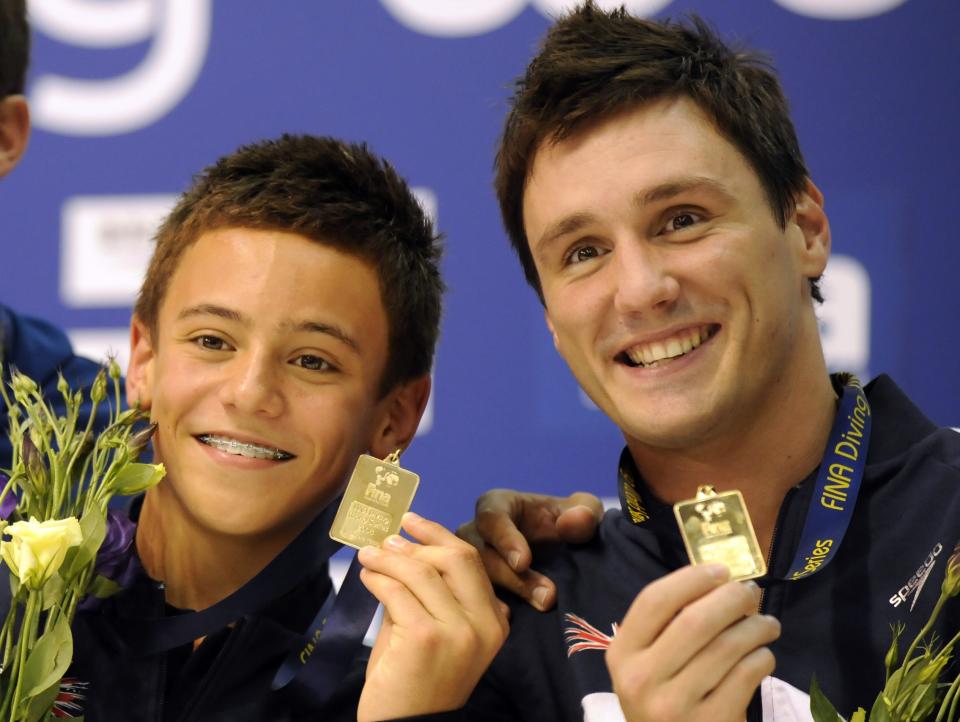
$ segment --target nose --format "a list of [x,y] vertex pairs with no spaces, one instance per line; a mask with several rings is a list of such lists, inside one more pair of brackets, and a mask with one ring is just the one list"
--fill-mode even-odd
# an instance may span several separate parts
[[263,351],[249,350],[237,352],[224,368],[224,377],[220,387],[219,397],[224,406],[244,414],[275,417],[283,411],[284,400],[278,377],[270,357]]
[[611,266],[614,277],[614,307],[620,314],[629,315],[648,314],[670,310],[679,297],[680,285],[672,269],[669,249],[658,247],[639,239],[629,239],[617,244]]

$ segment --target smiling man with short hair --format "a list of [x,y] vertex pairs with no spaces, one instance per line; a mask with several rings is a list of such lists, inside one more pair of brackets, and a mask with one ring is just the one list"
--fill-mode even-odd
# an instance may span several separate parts
[[[334,598],[323,552],[335,502],[361,453],[382,458],[408,447],[431,390],[429,373],[440,320],[439,240],[429,219],[397,171],[362,145],[308,136],[285,136],[243,147],[203,171],[162,225],[131,324],[131,357],[127,378],[128,401],[151,412],[155,461],[164,463],[168,475],[135,506],[136,555],[144,570],[131,585],[75,620],[75,660],[69,676],[86,685],[84,715],[88,722],[124,719],[275,721],[318,719],[387,719],[456,711],[464,702],[505,636],[507,623],[474,550],[438,525],[410,514],[403,527],[419,544],[394,536],[358,555],[363,568]],[[368,665],[359,645],[373,610],[360,583],[385,605],[386,618]]]
[[[726,45],[703,21],[648,21],[588,1],[555,23],[516,88],[498,152],[496,186],[504,222],[527,279],[539,296],[554,343],[587,394],[621,430],[626,442],[616,473],[622,508],[606,513],[592,541],[536,549],[536,573],[526,573],[532,554],[511,520],[536,539],[558,541],[562,533],[589,537],[593,516],[584,510],[564,512],[562,500],[500,491],[480,498],[475,528],[465,527],[464,537],[485,537],[484,560],[497,580],[543,609],[554,586],[557,606],[545,614],[512,597],[511,635],[474,698],[480,719],[743,722],[807,720],[813,674],[842,713],[869,706],[883,686],[891,626],[903,624],[903,640],[917,634],[937,601],[945,562],[908,606],[896,594],[936,554],[960,542],[960,436],[932,424],[885,375],[861,389],[855,378],[827,373],[815,310],[832,240],[822,197],[805,166],[780,85],[763,55]],[[729,581],[749,549],[740,511],[718,520],[704,512],[699,551],[727,563],[691,566],[672,505],[689,501],[706,508],[710,491],[742,493],[769,571],[755,582]],[[939,639],[952,639],[960,627],[960,608],[955,604],[936,620]]]

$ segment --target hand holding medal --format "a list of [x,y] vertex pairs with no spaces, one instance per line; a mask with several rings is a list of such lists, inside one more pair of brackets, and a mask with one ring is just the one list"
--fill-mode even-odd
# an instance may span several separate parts
[[[357,559],[363,566],[359,580],[385,606],[384,620],[368,665],[365,684],[358,709],[358,720],[372,720],[451,710],[463,705],[505,639],[508,629],[505,606],[497,600],[475,549],[438,524],[407,512],[420,478],[399,466],[399,451],[382,460],[362,455],[349,483],[331,529],[331,537],[360,549]],[[398,535],[401,528],[413,537],[413,542]]]

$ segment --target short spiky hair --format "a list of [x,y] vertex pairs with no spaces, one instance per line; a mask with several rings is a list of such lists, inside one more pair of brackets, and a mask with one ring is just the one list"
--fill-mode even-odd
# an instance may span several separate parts
[[0,0],[0,100],[8,96],[23,93],[29,54],[29,31],[26,18],[26,0]]
[[[643,103],[662,98],[684,96],[692,99],[731,143],[744,155],[759,177],[777,220],[783,227],[792,210],[796,195],[803,190],[808,175],[782,89],[766,57],[756,52],[728,47],[704,21],[693,15],[687,23],[649,21],[629,15],[623,7],[606,13],[589,1],[562,18],[550,29],[537,56],[531,61],[524,76],[518,78],[496,159],[496,190],[505,227],[531,286],[544,299],[523,224],[523,195],[535,155],[543,143],[558,143],[595,123]],[[811,283],[813,298],[822,301],[815,278]]]
[[156,246],[134,312],[154,333],[162,300],[183,253],[207,231],[233,227],[293,232],[363,259],[376,270],[389,326],[389,355],[379,390],[385,394],[399,383],[417,378],[430,370],[439,330],[443,287],[438,267],[441,254],[440,238],[410,188],[389,163],[373,154],[365,145],[314,136],[285,135],[280,138],[244,146],[202,171],[158,229]]

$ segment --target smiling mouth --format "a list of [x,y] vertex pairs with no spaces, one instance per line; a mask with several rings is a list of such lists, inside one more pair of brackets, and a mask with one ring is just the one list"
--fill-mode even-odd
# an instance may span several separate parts
[[206,434],[195,437],[202,443],[225,453],[255,459],[282,461],[293,459],[295,455],[278,448],[261,446],[226,437]]
[[714,336],[719,331],[719,324],[709,324],[685,330],[668,338],[655,341],[638,344],[620,353],[615,357],[616,361],[633,368],[654,368],[662,366],[693,351]]

